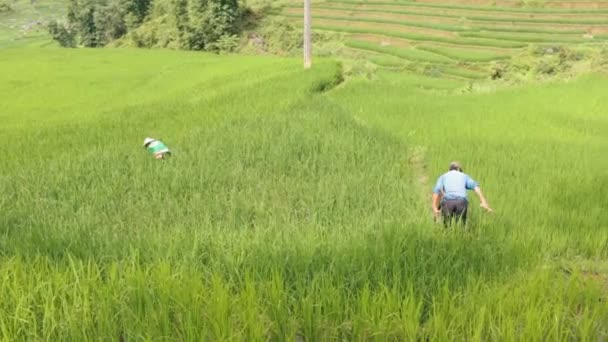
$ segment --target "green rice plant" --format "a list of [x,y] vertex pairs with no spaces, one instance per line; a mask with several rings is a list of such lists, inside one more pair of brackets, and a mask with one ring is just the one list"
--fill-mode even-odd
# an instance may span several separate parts
[[445,74],[456,76],[475,80],[480,79],[488,78],[488,74],[480,71],[471,69],[464,67],[445,65],[447,66],[441,66],[440,71]]
[[391,55],[377,54],[367,55],[366,59],[379,66],[386,67],[401,67],[405,65],[403,58],[397,57]]
[[15,46],[36,46],[45,45],[49,43],[46,25],[52,20],[60,19],[66,12],[67,1],[62,0],[30,1],[24,0],[10,1],[11,12],[2,13],[0,10],[0,48]]
[[395,6],[433,8],[463,10],[469,10],[495,12],[530,13],[565,14],[569,14],[573,13],[578,14],[595,14],[608,13],[608,9],[570,9],[548,8],[526,8],[508,7],[486,6],[459,5],[449,4],[433,3],[403,2],[397,1],[393,2],[379,1],[362,1],[340,0],[329,0],[330,3],[352,4],[363,5]]
[[482,38],[454,37],[448,37],[432,36],[410,32],[393,32],[380,29],[364,28],[359,28],[351,26],[344,26],[346,27],[317,24],[315,29],[337,32],[360,34],[375,34],[384,36],[417,41],[421,41],[436,42],[459,45],[496,47],[505,48],[519,48],[527,46],[527,43]]
[[522,16],[505,17],[493,16],[465,15],[455,14],[449,14],[433,12],[411,11],[404,10],[382,9],[376,9],[370,8],[362,9],[355,7],[344,7],[321,5],[317,5],[316,8],[323,9],[328,9],[359,12],[396,14],[401,14],[421,17],[421,19],[425,17],[432,17],[456,19],[466,19],[472,21],[523,23],[561,24],[578,25],[608,25],[608,19],[567,18],[533,18]]
[[482,32],[461,32],[460,35],[464,37],[499,39],[503,39],[513,41],[518,41],[534,43],[570,43],[572,44],[588,42],[590,40],[578,36],[555,34],[527,33],[514,33],[492,32]]
[[[401,84],[416,88],[428,90],[451,91],[456,89],[461,88],[465,85],[462,80],[445,78],[446,77],[437,77],[426,75],[419,74],[415,74],[401,73],[399,76]],[[444,65],[439,65],[438,68],[444,67]]]
[[[357,18],[343,16],[323,15],[318,15],[314,14],[314,19],[321,19],[342,21],[351,22],[360,22],[371,23],[400,25],[406,27],[410,27],[425,28],[444,31],[453,31],[457,32],[462,31],[468,31],[469,29],[455,25],[440,24],[432,23],[416,22],[404,20],[393,20],[377,18],[365,18],[355,17]],[[302,14],[291,14],[287,13],[282,15],[284,16],[294,18],[301,18]]]
[[344,43],[347,47],[387,54],[413,61],[443,63],[448,63],[453,62],[451,59],[441,55],[430,52],[423,51],[413,48],[401,48],[393,46],[384,46],[377,43],[354,40],[350,40]]
[[[4,49],[0,55],[0,142],[9,149],[0,166],[0,340],[308,340],[605,340],[608,235],[605,230],[607,185],[605,158],[608,102],[602,100],[608,80],[602,75],[583,77],[572,82],[522,86],[485,93],[455,94],[467,81],[380,70],[373,78],[353,77],[342,83],[341,65],[329,59],[315,59],[311,70],[303,70],[301,60],[266,56],[222,56],[180,51],[117,49],[69,49],[20,47]],[[481,183],[496,213],[481,214],[476,197],[470,197],[468,226],[446,229],[432,221],[428,202],[433,183],[452,159],[461,159],[468,173]],[[162,139],[174,152],[172,159],[156,161],[140,145],[146,135]]]
[[448,57],[455,60],[477,62],[486,62],[496,60],[501,60],[508,59],[512,56],[503,52],[503,53],[491,51],[484,51],[451,47],[435,45],[417,45],[416,48],[421,50],[428,51]]
[[557,30],[553,28],[533,27],[514,27],[496,26],[492,26],[474,25],[475,30],[488,31],[504,32],[523,33],[535,33],[558,34],[577,34],[582,35],[588,32],[584,29],[561,29]]

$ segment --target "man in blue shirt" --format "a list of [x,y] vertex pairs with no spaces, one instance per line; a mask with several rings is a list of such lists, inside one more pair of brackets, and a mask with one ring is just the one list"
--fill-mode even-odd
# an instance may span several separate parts
[[478,196],[480,200],[480,206],[490,213],[492,211],[483,195],[478,183],[463,172],[459,162],[452,162],[449,167],[449,171],[438,178],[437,182],[433,190],[432,202],[433,210],[435,217],[443,216],[443,222],[446,227],[450,224],[453,218],[458,222],[466,223],[467,211],[468,207],[467,190],[473,190]]

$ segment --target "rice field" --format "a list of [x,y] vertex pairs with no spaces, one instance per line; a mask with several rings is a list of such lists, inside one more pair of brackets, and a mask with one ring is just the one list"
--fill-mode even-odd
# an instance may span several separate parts
[[51,44],[48,39],[46,24],[53,19],[61,19],[66,11],[66,2],[62,0],[40,0],[36,1],[20,0],[10,0],[9,3],[13,11],[6,13],[0,13],[0,49],[12,46],[23,46],[28,45],[33,46],[46,45]]
[[[520,4],[518,8],[508,1],[489,2],[477,1],[466,1],[450,2],[430,0],[412,2],[392,1],[327,0],[315,2],[312,7],[315,30],[337,32],[346,35],[345,46],[359,45],[359,49],[370,51],[369,61],[377,60],[378,53],[401,57],[408,62],[412,50],[427,51],[450,59],[452,64],[463,62],[474,63],[476,68],[486,69],[486,63],[496,62],[520,55],[526,49],[537,45],[550,46],[566,46],[570,48],[606,46],[606,33],[608,29],[608,7],[602,7],[603,2],[578,2],[574,9],[569,2],[548,1],[536,7]],[[301,4],[291,3],[284,8],[283,15],[299,25],[302,13]],[[435,58],[415,60],[433,65]],[[363,41],[358,37],[367,37]],[[371,46],[375,40],[377,46]],[[378,66],[383,67],[382,60]]]
[[[301,71],[300,59],[213,55],[158,50],[25,48],[4,49],[0,55],[1,143],[8,148],[0,167],[0,304],[0,340],[497,340],[605,340],[608,336],[608,264],[606,140],[608,103],[602,99],[608,78],[597,74],[567,83],[514,88],[488,93],[458,93],[466,82],[379,70],[373,79],[355,77],[342,84],[340,64],[319,58],[310,72]],[[461,159],[467,172],[479,181],[496,213],[482,214],[472,197],[468,226],[446,230],[432,221],[429,205],[432,184],[452,159]],[[160,138],[175,154],[165,162],[152,159],[141,146],[144,136]]]
[[[63,2],[40,0],[36,2],[13,2],[19,13],[0,14],[0,141],[6,148],[0,168],[0,336],[1,341],[76,340],[251,341],[413,341],[472,341],[608,340],[608,160],[607,75],[597,74],[559,82],[494,89],[488,80],[490,62],[504,61],[538,44],[590,49],[606,44],[608,2],[547,1],[544,7],[526,7],[512,0],[331,1],[314,3],[314,30],[343,33],[343,56],[364,59],[375,68],[373,73],[349,73],[336,56],[315,59],[313,70],[302,71],[300,58],[209,54],[161,50],[111,49],[60,49],[50,42],[43,27],[48,20],[63,16]],[[431,219],[430,194],[434,181],[455,158],[480,183],[495,213],[482,213],[477,198],[471,198],[468,226],[445,229]],[[146,136],[162,139],[174,153],[170,160],[154,161],[141,146]],[[299,7],[288,5],[280,15],[299,21]]]

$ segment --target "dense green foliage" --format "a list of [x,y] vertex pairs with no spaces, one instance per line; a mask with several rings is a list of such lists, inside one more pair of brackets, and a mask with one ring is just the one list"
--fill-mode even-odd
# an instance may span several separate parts
[[[597,76],[562,85],[534,86],[485,94],[454,95],[422,91],[417,88],[454,89],[462,82],[379,72],[373,81],[357,78],[327,93],[340,79],[339,64],[318,59],[312,71],[302,72],[299,59],[202,55],[197,53],[119,49],[105,50],[48,49],[6,49],[0,56],[1,143],[9,148],[0,168],[0,284],[0,338],[8,340],[164,339],[169,340],[561,340],[606,340],[608,256],[606,158],[607,102],[602,100],[607,78]],[[480,181],[497,213],[483,216],[472,197],[469,226],[447,231],[432,222],[428,207],[431,184],[452,159],[462,159],[467,172]],[[159,162],[148,156],[140,144],[146,135],[162,139],[175,152],[172,159]]]
[[420,45],[416,47],[421,50],[432,52],[455,60],[477,62],[483,62],[508,59],[512,57],[504,52],[489,51],[485,50],[463,49],[438,45]]
[[46,24],[51,20],[63,17],[66,9],[65,0],[47,0],[41,1],[19,0],[0,0],[0,7],[5,10],[0,9],[0,49],[10,46],[21,45],[44,45],[53,44],[49,40],[47,35]]
[[345,45],[352,48],[375,51],[403,58],[412,61],[428,62],[443,63],[447,63],[451,61],[451,59],[441,55],[412,48],[398,48],[391,46],[382,46],[375,43],[360,41],[356,41],[347,41]]
[[51,36],[64,46],[81,45],[87,47],[95,47],[104,46],[123,37],[122,44],[133,45],[140,47],[168,47],[191,50],[204,50],[215,51],[225,47],[237,32],[238,20],[241,14],[237,0],[160,0],[152,2],[148,0],[69,0],[67,22],[63,24],[50,22],[49,29]]
[[2,1],[0,1],[0,14],[4,13],[8,13],[13,11],[13,9],[8,2]]

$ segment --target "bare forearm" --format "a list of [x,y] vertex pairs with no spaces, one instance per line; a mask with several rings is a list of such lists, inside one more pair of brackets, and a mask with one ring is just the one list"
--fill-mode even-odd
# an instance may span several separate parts
[[440,197],[441,196],[433,192],[432,199],[432,203],[433,209],[435,209],[439,208]]
[[474,191],[479,198],[482,205],[484,206],[488,206],[488,203],[482,191],[478,185],[477,187],[475,187]]

